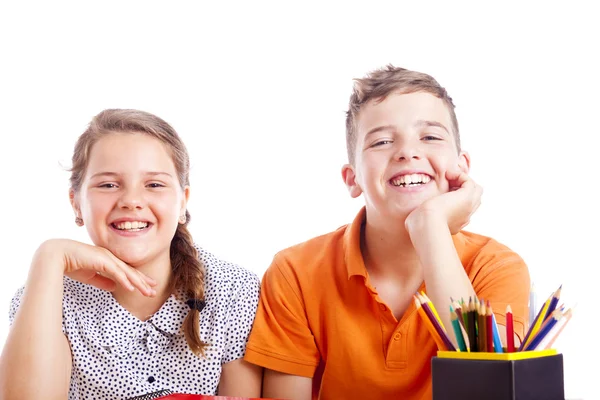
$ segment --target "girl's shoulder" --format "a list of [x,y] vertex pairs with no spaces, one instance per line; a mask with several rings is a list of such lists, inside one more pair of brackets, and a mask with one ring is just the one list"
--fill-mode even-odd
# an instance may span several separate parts
[[197,245],[194,245],[198,251],[199,259],[205,267],[207,278],[214,280],[233,282],[250,284],[260,283],[258,276],[253,272],[234,263],[219,258]]

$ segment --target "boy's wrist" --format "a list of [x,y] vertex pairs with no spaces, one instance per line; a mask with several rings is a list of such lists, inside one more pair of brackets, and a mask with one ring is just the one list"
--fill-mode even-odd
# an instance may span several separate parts
[[448,224],[444,215],[438,211],[428,208],[423,208],[419,207],[409,214],[405,221],[405,227],[411,238],[412,238],[416,235],[420,235],[429,231],[440,231],[448,229]]

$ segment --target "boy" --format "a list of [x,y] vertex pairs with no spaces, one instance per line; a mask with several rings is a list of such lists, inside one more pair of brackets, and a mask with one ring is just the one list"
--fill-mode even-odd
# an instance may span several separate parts
[[292,399],[366,399],[389,398],[416,399],[431,398],[430,361],[438,349],[415,309],[412,294],[423,289],[435,305],[446,328],[451,333],[449,300],[476,296],[489,300],[496,315],[501,337],[505,336],[505,310],[508,303],[512,306],[517,343],[523,336],[526,322],[529,282],[528,268],[519,256],[493,239],[461,230],[479,205],[482,190],[468,175],[470,156],[460,148],[458,125],[452,100],[436,80],[426,74],[388,66],[356,81],[347,114],[346,133],[349,163],[342,167],[342,176],[352,198],[363,195],[365,204],[352,223],[335,231],[279,252],[263,278],[259,307],[247,346],[246,361],[265,367],[263,397]]

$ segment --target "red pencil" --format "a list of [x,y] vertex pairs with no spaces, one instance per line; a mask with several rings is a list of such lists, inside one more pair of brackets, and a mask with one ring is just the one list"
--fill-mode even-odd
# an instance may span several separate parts
[[493,331],[492,312],[489,301],[488,299],[485,317],[486,325],[486,332],[487,352],[494,352],[493,343]]
[[507,348],[507,352],[512,353],[510,352],[515,352],[514,337],[514,333],[513,316],[511,307],[507,304],[506,313],[506,336]]

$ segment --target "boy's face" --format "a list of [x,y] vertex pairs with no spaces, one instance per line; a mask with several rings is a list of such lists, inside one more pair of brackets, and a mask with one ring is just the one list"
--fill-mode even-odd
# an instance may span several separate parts
[[448,192],[449,186],[446,176],[446,170],[459,168],[468,173],[470,159],[466,152],[457,152],[449,111],[442,100],[424,91],[405,94],[391,94],[381,102],[372,101],[366,104],[360,112],[356,121],[356,142],[355,165],[345,165],[342,170],[343,177],[352,197],[357,197],[363,193],[368,212],[395,219],[403,218],[425,201],[437,195]]

